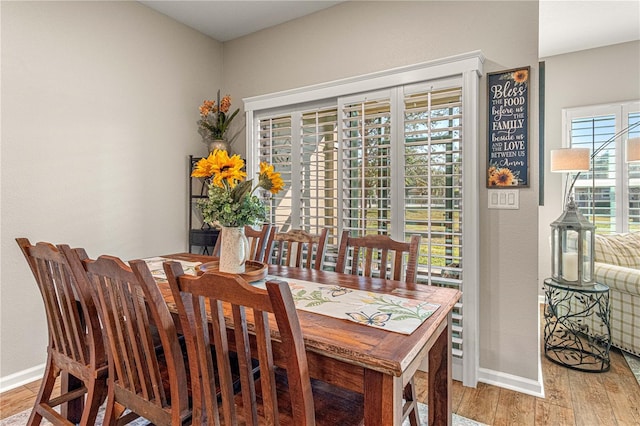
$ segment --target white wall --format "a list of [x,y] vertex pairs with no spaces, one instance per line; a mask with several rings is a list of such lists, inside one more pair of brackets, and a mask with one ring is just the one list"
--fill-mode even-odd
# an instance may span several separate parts
[[186,250],[188,154],[206,154],[197,131],[198,105],[222,86],[222,44],[135,2],[1,2],[2,68],[1,214],[0,388],[29,378],[20,373],[45,361],[46,331],[42,301],[31,273],[14,239],[20,237],[85,247],[91,257],[109,252],[127,259]]
[[542,280],[550,275],[551,267],[549,241],[550,233],[550,223],[559,217],[562,212],[563,185],[565,175],[549,172],[549,150],[562,148],[562,109],[567,108],[636,100],[640,99],[640,40],[567,54],[543,58],[546,70],[545,111],[545,189],[544,206],[540,208],[539,219],[539,262],[540,294],[542,294]]
[[478,159],[481,237],[480,326],[480,354],[481,378],[487,381],[499,380],[507,375],[516,382],[529,383],[538,381],[538,310],[537,301],[538,161],[537,156],[538,64],[538,2],[437,2],[360,1],[343,3],[311,15],[224,44],[225,84],[234,97],[242,98],[320,83],[479,50],[486,56],[485,73],[531,65],[532,77],[530,91],[530,188],[520,189],[520,210],[487,210],[487,192],[485,187],[486,153],[486,78],[481,80],[480,155]]

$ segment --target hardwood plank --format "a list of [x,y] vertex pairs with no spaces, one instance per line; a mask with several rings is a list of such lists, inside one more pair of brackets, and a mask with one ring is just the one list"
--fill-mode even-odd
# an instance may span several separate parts
[[487,424],[494,424],[494,420],[500,392],[500,388],[482,383],[478,383],[477,389],[467,388],[457,413],[462,416]]
[[452,411],[457,414],[465,393],[468,388],[463,385],[461,381],[454,380],[452,383],[452,394],[451,398],[452,402]]
[[[29,389],[33,392],[37,394],[39,390],[42,380],[37,380],[35,381],[24,385],[24,386]],[[60,380],[56,380],[56,388],[59,388],[60,382]]]
[[640,386],[627,364],[622,354],[618,351],[612,351],[610,355],[611,361],[611,367],[610,371],[602,376],[602,382],[607,394],[613,412],[619,425],[640,425]]
[[[427,373],[420,370],[414,375],[417,393],[416,395],[416,399],[421,402],[427,404],[428,396]],[[452,384],[451,392],[452,412],[456,414],[462,400],[467,387],[463,386],[462,382],[453,379]]]
[[568,369],[569,385],[571,388],[571,396],[576,424],[581,425],[606,425],[615,424],[615,417],[607,393],[601,378],[608,373],[594,373],[582,372]]
[[493,426],[510,425],[517,425],[522,426],[529,425],[533,426],[535,423],[535,403],[536,398],[533,396],[506,389],[501,389],[500,392]]
[[1,394],[0,395],[0,418],[5,418],[11,416],[27,409],[32,408],[37,394],[24,385]]
[[546,426],[550,425],[559,426],[575,426],[574,412],[572,408],[555,405],[543,399],[536,398],[535,403],[535,426]]
[[572,408],[571,394],[569,384],[568,369],[549,360],[541,354],[542,367],[544,372],[543,377],[545,400],[552,404],[567,408]]

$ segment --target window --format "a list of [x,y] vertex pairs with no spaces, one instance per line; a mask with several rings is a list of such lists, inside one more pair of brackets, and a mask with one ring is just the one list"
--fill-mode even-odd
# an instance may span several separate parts
[[454,376],[468,386],[477,384],[477,329],[478,237],[477,160],[478,58],[464,58],[460,64],[439,64],[442,69],[418,66],[247,99],[245,103],[248,127],[247,169],[256,169],[259,161],[270,161],[282,175],[286,188],[274,197],[265,194],[270,210],[269,220],[283,230],[301,228],[316,234],[324,226],[331,231],[324,267],[330,268],[335,264],[340,234],[346,229],[361,234],[387,234],[398,240],[407,240],[415,233],[422,235],[417,279],[425,284],[453,287],[463,291],[463,298],[455,309],[453,330]]
[[[632,232],[640,230],[640,163],[626,163],[624,150],[626,138],[640,137],[640,101],[620,104],[585,107],[564,110],[566,128],[570,147],[585,147],[597,153],[591,161],[591,170],[580,174],[575,185],[575,198],[581,212],[595,224],[598,233],[609,233]],[[621,135],[607,145],[621,130]],[[624,131],[631,126],[630,131]]]

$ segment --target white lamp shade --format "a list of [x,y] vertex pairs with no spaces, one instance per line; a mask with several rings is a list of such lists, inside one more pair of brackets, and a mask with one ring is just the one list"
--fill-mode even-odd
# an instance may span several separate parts
[[563,148],[561,149],[551,150],[550,163],[550,171],[555,172],[563,173],[570,172],[575,172],[588,171],[590,168],[590,148]]
[[626,145],[626,162],[633,162],[640,161],[640,138],[635,138],[631,139],[628,139]]

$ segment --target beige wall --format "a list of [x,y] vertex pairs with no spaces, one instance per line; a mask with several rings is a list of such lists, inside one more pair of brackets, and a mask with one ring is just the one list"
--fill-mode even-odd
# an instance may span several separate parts
[[[1,318],[1,378],[43,362],[46,338],[40,296],[13,239],[18,236],[84,246],[92,256],[110,252],[128,258],[186,249],[186,155],[205,153],[196,131],[197,105],[218,88],[231,94],[237,107],[241,98],[309,85],[478,50],[486,56],[485,73],[524,66],[532,66],[530,133],[530,187],[520,190],[520,210],[487,210],[484,177],[486,161],[486,79],[482,78],[478,188],[480,203],[480,365],[484,379],[509,375],[525,380],[538,380],[538,338],[537,75],[538,2],[349,2],[222,45],[134,2],[2,3],[2,126]],[[243,128],[242,120],[235,120],[233,131]],[[242,136],[233,148],[242,151]]]
[[480,141],[478,167],[481,173],[478,177],[480,198],[480,353],[481,379],[498,380],[506,374],[516,376],[516,381],[538,381],[538,361],[537,254],[538,208],[537,175],[538,43],[538,2],[348,2],[300,19],[229,42],[224,45],[225,85],[234,97],[241,98],[290,89],[441,58],[480,49],[486,57],[485,73],[531,65],[532,77],[530,108],[530,187],[520,190],[520,210],[488,210],[484,176],[486,160],[486,79],[481,80]]
[[550,223],[559,217],[562,212],[562,190],[564,175],[549,172],[549,150],[562,148],[562,109],[567,108],[636,100],[640,99],[640,40],[567,54],[543,58],[546,70],[545,129],[545,202],[539,213],[539,276],[541,281],[551,273],[550,251],[549,247]]
[[209,96],[222,85],[222,44],[135,2],[1,2],[2,64],[1,223],[0,387],[27,376],[11,377],[45,362],[46,330],[42,301],[27,265],[14,240],[18,236],[85,247],[91,257],[106,253],[132,258],[186,250],[186,223],[187,157],[190,153],[202,154],[206,151],[197,132],[198,107],[205,96]]

